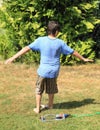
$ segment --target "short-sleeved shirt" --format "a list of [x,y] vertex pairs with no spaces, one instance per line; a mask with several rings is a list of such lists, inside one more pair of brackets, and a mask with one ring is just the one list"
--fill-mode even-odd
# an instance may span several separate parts
[[39,67],[37,71],[38,75],[42,76],[40,77],[49,78],[54,78],[58,76],[60,67],[60,55],[62,54],[69,55],[67,54],[71,54],[75,51],[67,45],[64,41],[58,38],[51,38],[47,36],[43,36],[45,37],[40,37],[35,40],[35,41],[30,44],[29,43],[29,48],[33,50],[39,51],[40,53],[40,63]]

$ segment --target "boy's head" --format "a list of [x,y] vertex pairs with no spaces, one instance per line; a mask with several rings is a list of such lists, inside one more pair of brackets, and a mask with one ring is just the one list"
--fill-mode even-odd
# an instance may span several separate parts
[[58,33],[60,30],[60,26],[58,22],[56,21],[49,21],[47,28],[47,33],[48,35],[52,34],[55,35],[57,31]]

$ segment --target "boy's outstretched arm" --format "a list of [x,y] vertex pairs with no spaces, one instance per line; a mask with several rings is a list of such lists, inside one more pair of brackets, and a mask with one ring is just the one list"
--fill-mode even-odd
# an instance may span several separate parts
[[74,51],[72,55],[80,59],[81,60],[83,60],[85,62],[93,62],[93,60],[86,58],[85,58],[82,56],[76,51]]
[[11,63],[17,58],[20,56],[21,56],[29,51],[31,49],[27,46],[23,48],[13,56],[5,61],[5,64],[7,64]]

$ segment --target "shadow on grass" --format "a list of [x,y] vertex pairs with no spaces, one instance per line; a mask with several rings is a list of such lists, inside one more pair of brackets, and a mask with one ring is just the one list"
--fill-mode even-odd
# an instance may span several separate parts
[[96,99],[92,99],[88,98],[89,99],[85,99],[81,101],[75,101],[67,102],[63,102],[55,104],[54,103],[54,108],[57,109],[57,108],[62,109],[70,109],[79,107],[84,106],[90,104],[99,104],[94,102],[95,100]]

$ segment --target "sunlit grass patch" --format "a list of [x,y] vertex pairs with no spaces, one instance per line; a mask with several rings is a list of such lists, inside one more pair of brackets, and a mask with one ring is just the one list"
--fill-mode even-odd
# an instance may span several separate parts
[[[46,114],[57,114],[61,113],[74,114],[82,115],[80,114],[89,114],[94,113],[100,111],[100,99],[99,101],[100,95],[100,65],[98,64],[90,64],[75,66],[62,66],[60,72],[58,80],[59,93],[55,95],[54,104],[54,109],[51,110],[47,110],[43,111],[39,114],[38,115],[33,112],[33,108],[35,107],[35,84],[37,77],[37,66],[29,65],[18,64],[4,65],[1,61],[0,63],[0,130],[47,130],[47,128],[51,130],[60,130],[60,129],[64,130],[68,129],[69,130],[99,130],[100,126],[100,115],[89,116],[83,117],[71,117],[61,121],[46,122],[44,123],[40,120],[40,116],[42,116]],[[48,100],[48,96],[44,93],[42,101],[43,104],[46,104]]]

